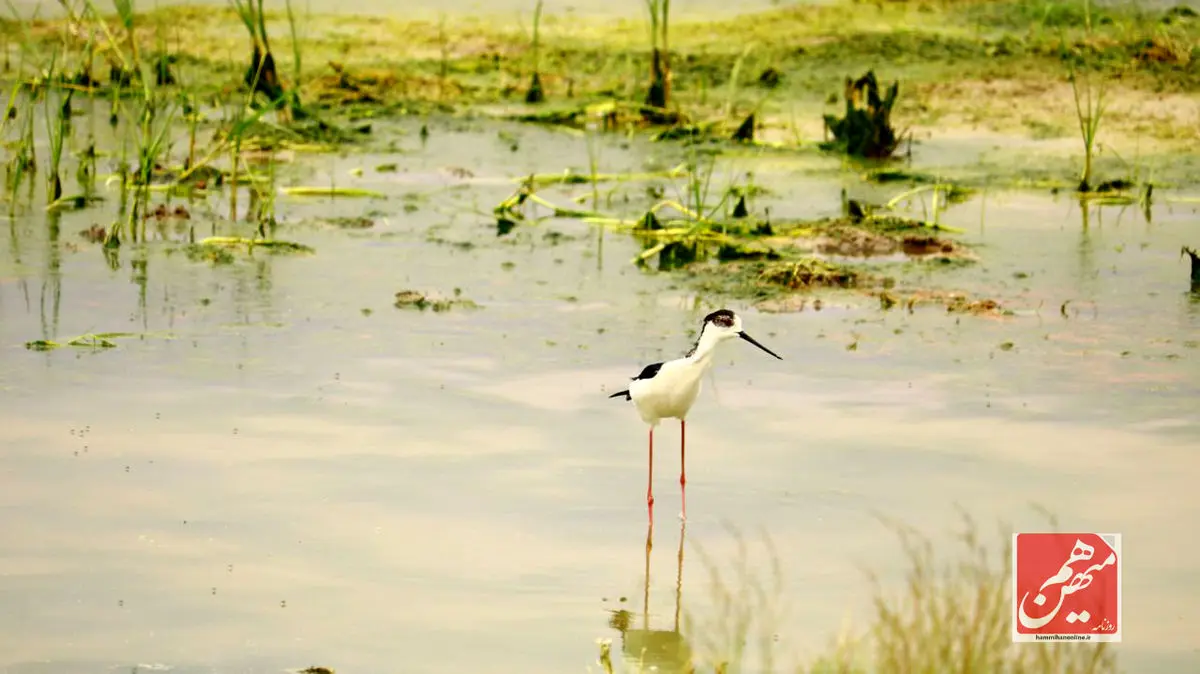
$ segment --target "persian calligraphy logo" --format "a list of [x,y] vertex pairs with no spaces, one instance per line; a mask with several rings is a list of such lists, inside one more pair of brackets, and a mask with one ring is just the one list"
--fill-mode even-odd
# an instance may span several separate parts
[[1013,542],[1013,641],[1068,641],[1119,642],[1121,638],[1121,534],[1067,533],[1016,533]]

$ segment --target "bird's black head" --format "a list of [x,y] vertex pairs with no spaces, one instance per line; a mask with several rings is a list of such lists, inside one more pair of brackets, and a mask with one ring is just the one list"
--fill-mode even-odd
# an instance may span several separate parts
[[750,343],[778,359],[782,358],[749,336],[741,327],[741,320],[733,311],[726,309],[720,309],[707,315],[702,326],[700,338],[687,356],[693,355],[699,349],[700,343],[707,334],[711,334],[719,343],[734,338],[740,338]]
[[720,309],[709,314],[704,318],[703,325],[711,324],[710,323],[718,327],[728,328],[733,326],[735,321],[735,315],[733,311],[726,309]]

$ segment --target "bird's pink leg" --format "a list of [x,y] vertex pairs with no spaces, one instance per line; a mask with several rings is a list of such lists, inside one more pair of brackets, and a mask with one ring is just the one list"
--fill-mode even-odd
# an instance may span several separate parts
[[686,485],[685,464],[685,421],[681,419],[680,423],[681,425],[681,470],[680,481],[681,487]]
[[648,479],[647,502],[648,508],[652,508],[654,501],[652,492],[653,474],[653,425],[649,430],[649,451],[648,474]]
[[681,493],[681,501],[682,515],[686,518],[686,484],[685,461],[685,422],[682,418],[680,421],[681,427],[681,473],[680,477]]

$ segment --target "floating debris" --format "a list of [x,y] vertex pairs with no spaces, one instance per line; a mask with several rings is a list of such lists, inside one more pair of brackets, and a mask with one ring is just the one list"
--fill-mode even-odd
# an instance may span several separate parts
[[957,252],[957,248],[953,242],[928,235],[908,235],[902,240],[900,245],[905,255],[916,257],[937,254],[953,254]]
[[947,313],[966,313],[974,315],[981,315],[985,314],[998,315],[1002,314],[1003,310],[998,302],[992,299],[985,299],[972,301],[963,296],[959,295],[953,297],[947,306]]
[[374,227],[376,223],[370,218],[363,216],[333,216],[323,219],[323,222],[338,228],[345,229],[368,229]]
[[476,303],[469,299],[461,297],[461,289],[455,288],[453,298],[446,298],[411,290],[403,290],[396,293],[394,307],[402,309],[417,309],[422,311],[429,309],[435,312],[443,312],[454,308],[473,309],[481,308]]
[[101,243],[105,241],[107,237],[107,233],[106,228],[97,224],[93,224],[88,228],[80,231],[79,235],[90,243]]
[[193,262],[209,262],[214,265],[231,264],[235,261],[235,257],[228,247],[212,245],[188,244],[183,249],[188,259]]
[[149,215],[160,221],[168,219],[190,219],[191,217],[187,209],[181,205],[176,206],[174,210],[169,210],[165,204],[159,204],[155,210]]

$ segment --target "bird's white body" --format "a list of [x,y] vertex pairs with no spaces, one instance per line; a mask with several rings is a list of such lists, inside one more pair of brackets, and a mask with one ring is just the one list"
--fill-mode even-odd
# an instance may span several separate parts
[[652,378],[632,381],[629,386],[629,395],[644,422],[656,427],[663,418],[685,419],[702,388],[702,378],[711,369],[714,350],[719,340],[714,333],[708,333],[714,336],[703,335],[694,353],[689,356],[665,362]]
[[717,347],[724,342],[739,338],[749,342],[778,359],[782,358],[743,332],[741,318],[726,308],[707,314],[702,324],[700,336],[691,350],[681,358],[648,365],[636,376],[631,379],[627,389],[611,394],[609,398],[623,398],[633,402],[640,416],[649,426],[649,464],[647,494],[648,507],[653,507],[653,439],[655,427],[665,418],[680,419],[680,484],[682,489],[686,483],[684,464],[685,446],[685,419],[701,390],[702,377],[710,370]]

